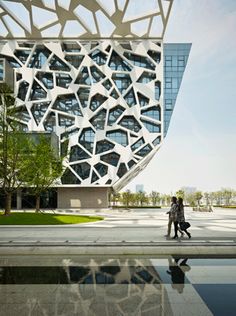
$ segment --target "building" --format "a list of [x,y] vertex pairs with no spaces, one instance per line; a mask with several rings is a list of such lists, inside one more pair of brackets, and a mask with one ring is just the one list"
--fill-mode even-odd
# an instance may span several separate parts
[[140,192],[144,192],[144,185],[142,184],[137,184],[135,188],[136,193]]
[[56,185],[58,197],[58,208],[101,207],[107,206],[109,190],[118,191],[145,168],[160,147],[166,135],[189,54],[191,44],[174,44],[162,43],[173,0],[151,0],[145,2],[129,0],[91,1],[76,0],[60,1],[9,1],[1,0],[0,5],[0,81],[5,81],[14,88],[23,130],[37,132],[54,132],[59,140],[59,151],[67,156],[64,160],[65,172]]

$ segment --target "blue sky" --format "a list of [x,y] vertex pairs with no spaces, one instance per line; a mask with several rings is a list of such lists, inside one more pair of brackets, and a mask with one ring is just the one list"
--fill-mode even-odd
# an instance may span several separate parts
[[168,42],[192,42],[192,48],[177,100],[167,136],[159,151],[144,171],[135,178],[125,189],[135,190],[135,185],[143,183],[145,192],[155,190],[164,193],[173,193],[183,186],[193,186],[205,191],[212,191],[227,187],[236,188],[236,78],[236,0],[175,0],[172,9],[164,40]]

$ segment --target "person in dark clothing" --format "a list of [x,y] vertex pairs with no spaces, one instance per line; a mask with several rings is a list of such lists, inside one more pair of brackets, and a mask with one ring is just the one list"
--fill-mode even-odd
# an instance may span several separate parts
[[184,288],[185,280],[185,272],[190,270],[191,269],[189,265],[187,265],[187,262],[188,258],[183,259],[179,265],[178,264],[178,260],[179,262],[180,258],[177,259],[177,257],[173,262],[170,257],[169,260],[169,270],[166,272],[171,275],[172,287],[172,288],[177,290],[180,293],[182,293]]
[[177,234],[178,229],[179,231],[179,225],[181,229],[189,238],[189,239],[191,238],[191,234],[186,230],[188,229],[183,229],[182,225],[180,224],[185,222],[184,210],[183,199],[180,197],[177,202],[177,214],[175,218],[176,219],[174,223],[175,231],[175,235],[174,238],[176,238],[178,237]]

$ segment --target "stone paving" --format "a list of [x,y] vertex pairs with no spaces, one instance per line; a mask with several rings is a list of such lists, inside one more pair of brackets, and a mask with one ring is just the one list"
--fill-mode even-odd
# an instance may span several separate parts
[[[224,253],[236,254],[236,210],[232,209],[216,209],[212,212],[197,212],[187,208],[185,212],[186,220],[191,223],[190,231],[192,235],[191,240],[186,237],[175,240],[165,237],[168,218],[166,214],[167,209],[128,210],[84,211],[79,211],[78,214],[94,214],[101,215],[105,217],[104,221],[77,225],[37,226],[2,226],[0,232],[0,242],[1,250],[3,246],[23,246],[27,245],[36,246],[42,245],[62,247],[67,246],[87,246],[86,251],[95,251],[100,246],[104,247],[104,252],[108,251],[112,251],[111,247],[116,247],[120,246],[125,247],[132,247],[132,252],[140,251],[143,253],[145,247],[151,247],[148,252],[152,251],[154,247],[171,247],[168,251],[176,252],[176,245],[179,250],[184,247],[184,251],[193,251],[193,247],[203,247],[210,246],[212,247],[221,246],[220,253],[224,248]],[[69,209],[62,212],[73,213]],[[106,246],[110,249],[105,250]]]

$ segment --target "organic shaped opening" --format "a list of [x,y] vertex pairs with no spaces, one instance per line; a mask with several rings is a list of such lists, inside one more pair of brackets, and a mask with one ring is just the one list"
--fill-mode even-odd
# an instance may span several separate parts
[[127,59],[128,59],[136,66],[149,69],[151,70],[155,70],[155,65],[150,61],[148,57],[146,57],[139,55],[134,54],[129,52],[125,52],[124,55]]
[[30,68],[35,68],[40,69],[46,62],[51,53],[52,52],[43,45],[37,45],[32,56],[28,66]]
[[138,131],[142,128],[141,127],[137,120],[132,116],[124,116],[119,123],[119,125],[120,125],[130,130],[136,132],[140,132]]
[[121,94],[125,91],[126,91],[129,86],[130,86],[132,82],[130,78],[129,74],[119,73],[115,73],[112,75],[112,79],[115,83],[117,87]]
[[70,141],[67,140],[63,142],[62,141],[60,148],[61,157],[63,157],[67,156],[68,150],[68,142]]
[[147,130],[152,133],[159,133],[161,129],[160,130],[160,125],[155,124],[151,122],[149,122],[143,119],[141,119],[141,121]]
[[123,42],[125,43],[120,43],[120,46],[125,49],[128,50],[132,50],[131,46],[129,42]]
[[101,177],[105,176],[107,174],[108,170],[108,166],[105,165],[99,162],[99,164],[98,162],[95,166],[94,164],[94,167]]
[[30,95],[30,99],[28,100],[38,100],[46,98],[47,94],[45,90],[34,80],[31,91]]
[[79,73],[75,82],[76,84],[91,85],[91,80],[89,75],[88,68],[86,67],[82,67],[80,73]]
[[94,116],[90,119],[90,123],[94,126],[96,130],[103,130],[105,125],[106,117],[106,112],[108,112],[104,109],[103,109],[100,111]]
[[[16,81],[18,81],[22,79],[22,74],[20,73],[16,73]],[[3,81],[3,72],[2,70],[1,76],[2,76],[0,80],[1,81]]]
[[25,64],[31,52],[30,50],[15,50],[14,55],[24,64]]
[[145,84],[150,82],[151,81],[156,79],[156,75],[153,73],[148,72],[144,71],[140,77],[138,78],[137,82],[141,83],[145,83]]
[[130,160],[128,163],[128,167],[131,169],[135,164],[136,166],[136,162],[134,160]]
[[143,137],[141,138],[131,146],[131,150],[134,151],[144,144],[144,140]]
[[81,49],[77,42],[64,42],[60,45],[62,46],[62,50],[67,53],[76,53],[80,52]]
[[55,130],[56,124],[55,114],[52,112],[48,114],[47,117],[44,122],[44,127],[46,131],[54,132],[53,131]]
[[129,65],[127,61],[123,60],[121,56],[119,55],[113,50],[111,55],[109,63],[109,67],[113,70],[126,71],[130,71],[132,70],[132,66]]
[[147,52],[150,57],[158,64],[160,63],[161,59],[161,53],[159,52],[154,51],[150,50],[147,51],[149,52]]
[[108,79],[106,79],[102,84],[106,89],[107,90],[109,91],[112,86],[111,81]]
[[128,93],[124,96],[124,99],[128,105],[130,107],[134,106],[137,103],[136,100],[133,88],[131,88]]
[[90,155],[89,155],[81,148],[77,145],[73,146],[72,146],[70,150],[70,157],[69,161],[72,162],[85,159],[91,158]]
[[78,116],[83,116],[81,111],[77,100],[74,94],[69,94],[65,95],[59,95],[55,101],[55,102],[53,105],[53,109],[54,109],[65,112],[66,113]]
[[92,174],[91,183],[95,182],[95,181],[99,180],[99,178],[97,174],[93,171]]
[[108,120],[108,125],[111,126],[114,124],[124,111],[124,108],[119,105],[110,110]]
[[111,184],[112,182],[111,178],[110,180],[109,178],[106,182],[106,184]]
[[156,120],[160,120],[160,108],[156,106],[152,106],[154,107],[151,107],[146,110],[142,110],[141,113],[141,114]]
[[111,165],[116,166],[117,166],[120,158],[120,155],[115,152],[110,152],[112,153],[105,154],[100,157],[101,160]]
[[40,123],[50,104],[50,102],[43,102],[39,103],[33,103],[32,108],[31,106],[31,111],[36,122],[38,124]]
[[17,93],[17,98],[22,99],[20,100],[25,101],[26,95],[29,87],[29,83],[25,81],[23,81],[19,84],[18,95]]
[[159,136],[152,142],[154,146],[155,146],[159,145],[161,141],[161,137]]
[[71,170],[67,168],[64,173],[62,177],[61,176],[61,180],[62,184],[81,184],[81,181],[73,174]]
[[119,97],[119,96],[115,88],[110,92],[112,93],[109,95],[115,99],[118,99]]
[[139,102],[139,103],[141,107],[146,106],[149,104],[149,98],[148,98],[139,92],[137,94]]
[[105,64],[107,59],[107,55],[98,49],[95,50],[90,54],[89,55],[92,60],[99,65],[103,65]]
[[159,101],[160,100],[161,90],[161,82],[160,81],[156,81],[155,84],[155,99]]
[[118,170],[117,175],[120,179],[127,171],[127,168],[125,164],[126,163],[120,163],[119,169]]
[[72,80],[71,76],[68,74],[60,73],[56,73],[56,85],[60,87],[67,88],[70,84]]
[[83,180],[89,177],[90,173],[91,165],[86,162],[82,162],[84,163],[74,164],[76,165],[71,165],[71,166],[75,171]]
[[91,65],[90,70],[92,77],[93,83],[99,82],[100,81],[105,78],[105,76],[96,66],[92,66]]
[[104,96],[98,93],[96,94],[91,98],[90,104],[90,108],[93,112],[94,111],[104,103],[107,99],[108,98]]
[[17,42],[19,46],[19,47],[24,48],[33,48],[33,47],[35,43],[36,42],[28,42],[30,41],[25,42],[17,41]]
[[78,69],[82,62],[84,58],[84,56],[82,55],[66,55],[65,58],[65,60],[69,63],[74,67],[77,69]]
[[90,128],[88,128],[83,130],[79,138],[79,143],[90,152],[92,153],[93,152],[94,142],[95,132]]
[[143,157],[145,156],[152,151],[152,147],[148,144],[145,146],[136,153],[136,155]]
[[113,131],[110,131],[106,133],[106,137],[110,138],[113,141],[123,146],[127,146],[128,144],[128,142],[127,133],[121,130],[117,130]]
[[14,117],[19,119],[27,123],[30,119],[31,118],[27,109],[25,106],[19,106],[21,107],[17,107],[14,114]]
[[49,66],[50,70],[63,71],[70,71],[69,65],[68,67],[60,58],[55,55],[54,54],[49,63]]
[[113,149],[115,145],[107,140],[100,140],[102,141],[98,141],[96,145],[96,154],[99,154],[107,151]]
[[67,128],[72,127],[70,126],[74,125],[75,121],[74,118],[69,117],[64,115],[59,114],[58,116],[59,126],[61,126]]
[[90,90],[90,88],[86,88],[82,87],[80,89],[79,87],[77,94],[80,101],[81,106],[84,108],[88,106],[88,101]]
[[73,135],[78,134],[79,130],[79,128],[74,128],[70,130],[65,132],[60,135],[61,139],[62,140],[68,139],[66,140],[68,140],[69,137]]
[[44,84],[44,86],[48,89],[53,89],[54,86],[53,81],[53,74],[51,73],[42,72],[38,72],[36,76],[37,79]]

